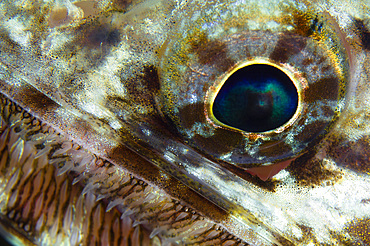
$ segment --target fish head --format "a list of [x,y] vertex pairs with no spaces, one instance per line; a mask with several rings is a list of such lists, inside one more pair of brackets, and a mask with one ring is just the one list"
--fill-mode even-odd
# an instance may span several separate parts
[[5,1],[1,4],[0,45],[1,58],[0,89],[1,94],[0,155],[1,187],[0,206],[2,227],[24,243],[40,245],[61,244],[203,245],[367,245],[370,241],[370,198],[368,117],[370,89],[368,85],[370,38],[369,3],[361,1],[255,1],[146,1]]

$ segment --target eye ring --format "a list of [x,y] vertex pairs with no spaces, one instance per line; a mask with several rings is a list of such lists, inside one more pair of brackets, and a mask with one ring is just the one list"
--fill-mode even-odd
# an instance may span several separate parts
[[[196,31],[170,38],[163,48],[160,68],[161,80],[161,97],[158,101],[162,113],[175,125],[177,130],[183,137],[185,142],[213,160],[223,165],[232,165],[244,169],[275,164],[294,159],[319,142],[330,130],[335,123],[344,107],[346,90],[348,79],[348,60],[344,47],[333,29],[329,26],[323,25],[319,32],[307,35],[287,29],[279,32],[272,32],[268,30],[246,30],[234,31],[224,30],[228,34],[215,36],[211,29],[202,31],[193,27],[188,29]],[[235,71],[243,67],[261,63],[280,70],[289,77],[297,89],[298,95],[298,108],[289,121],[279,127],[265,131],[244,131],[229,125],[222,124],[213,117],[212,107],[213,101],[224,82]],[[209,26],[197,23],[193,24],[207,28]]]
[[[277,64],[269,60],[262,57],[257,57],[256,59],[250,60],[245,61],[238,64],[222,77],[218,80],[211,86],[206,95],[206,102],[207,100],[205,111],[208,120],[215,128],[220,127],[228,129],[235,131],[240,132],[245,136],[255,138],[280,133],[284,131],[295,123],[299,116],[303,111],[302,101],[304,96],[302,92],[307,86],[307,82],[304,77],[300,75],[298,71],[295,71],[293,67],[290,67],[286,64]],[[289,78],[294,86],[297,93],[297,104],[296,108],[291,116],[285,123],[274,129],[269,130],[265,131],[248,131],[234,127],[228,125],[217,119],[214,113],[214,107],[215,101],[223,86],[227,83],[228,79],[236,73],[236,72],[254,65],[263,65],[270,66],[273,68],[275,68]]]

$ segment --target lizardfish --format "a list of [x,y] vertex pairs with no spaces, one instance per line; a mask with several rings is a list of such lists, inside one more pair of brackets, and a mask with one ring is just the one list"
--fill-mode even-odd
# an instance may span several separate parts
[[93,0],[87,1],[75,0],[2,0],[0,7],[0,233],[15,245],[354,245],[370,245],[370,2],[337,0],[241,0],[225,1]]

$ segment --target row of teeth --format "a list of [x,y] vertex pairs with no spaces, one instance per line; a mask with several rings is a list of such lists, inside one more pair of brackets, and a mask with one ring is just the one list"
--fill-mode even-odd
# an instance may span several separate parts
[[[2,155],[0,162],[0,172],[5,173],[3,180],[0,180],[0,189],[4,191],[0,199],[0,211],[5,214],[31,237],[39,238],[38,244],[74,245],[91,240],[98,242],[102,240],[122,241],[146,239],[154,243],[171,243],[188,241],[193,243],[203,241],[211,241],[218,245],[238,245],[243,243],[217,225],[176,201],[162,191],[134,177],[130,173],[99,158],[64,137],[46,125],[22,111],[8,110],[13,104],[3,106],[0,129],[0,151]],[[109,236],[110,231],[114,231],[113,236]]]

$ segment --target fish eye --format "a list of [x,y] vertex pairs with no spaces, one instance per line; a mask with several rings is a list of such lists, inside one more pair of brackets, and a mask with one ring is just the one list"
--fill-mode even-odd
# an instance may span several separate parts
[[292,18],[271,27],[234,26],[230,23],[222,23],[223,30],[213,30],[211,16],[191,22],[182,21],[182,27],[189,25],[187,34],[174,34],[162,49],[160,108],[165,116],[172,121],[186,142],[200,152],[227,167],[231,166],[246,170],[257,167],[289,162],[303,154],[318,143],[330,130],[337,120],[344,106],[348,77],[348,61],[345,49],[335,29],[324,20],[326,16],[291,14]]
[[245,132],[249,132],[253,133],[270,131],[284,126],[293,116],[297,112],[298,102],[298,92],[295,85],[288,75],[281,70],[269,64],[248,64],[231,72],[229,77],[226,77],[211,105],[211,110],[212,118],[227,127],[238,129]]

